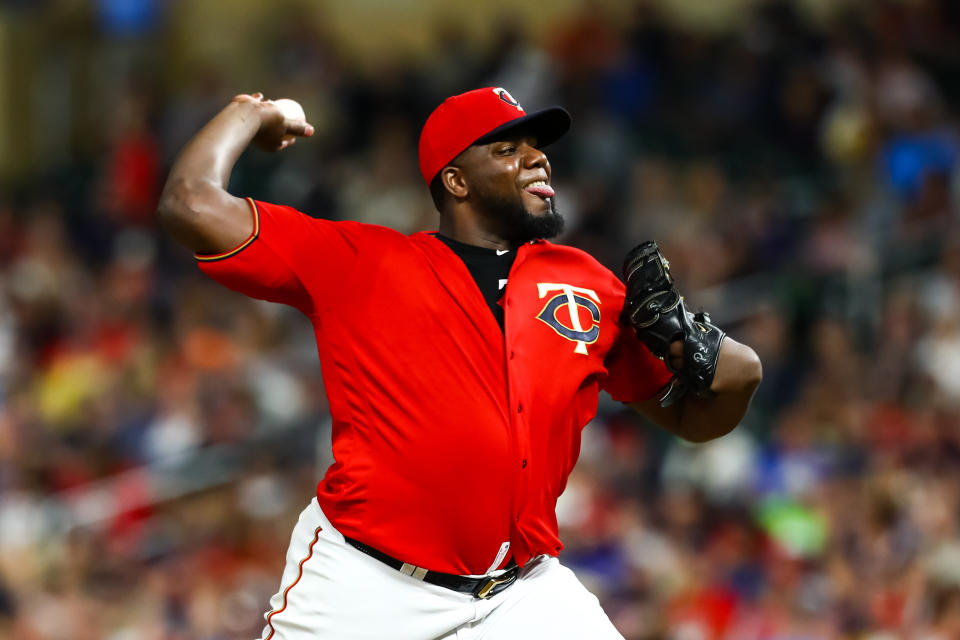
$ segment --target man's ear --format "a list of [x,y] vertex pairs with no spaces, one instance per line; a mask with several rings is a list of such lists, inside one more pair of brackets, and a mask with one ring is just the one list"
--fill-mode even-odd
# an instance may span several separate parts
[[452,166],[447,166],[442,170],[440,175],[441,181],[445,189],[454,196],[458,198],[465,198],[469,191],[464,174],[460,167]]

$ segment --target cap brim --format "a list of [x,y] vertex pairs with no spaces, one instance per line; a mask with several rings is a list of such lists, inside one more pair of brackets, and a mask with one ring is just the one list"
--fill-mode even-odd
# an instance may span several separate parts
[[553,143],[567,133],[570,128],[572,120],[568,112],[560,107],[551,107],[512,120],[494,129],[476,140],[473,144],[486,144],[500,140],[506,136],[520,132],[532,134],[537,140],[537,146],[542,147]]

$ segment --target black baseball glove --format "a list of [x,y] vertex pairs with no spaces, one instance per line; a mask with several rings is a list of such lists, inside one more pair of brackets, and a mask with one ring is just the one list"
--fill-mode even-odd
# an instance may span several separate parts
[[[711,397],[715,395],[710,389],[714,377],[721,344],[725,333],[710,322],[709,316],[703,312],[693,314],[686,310],[683,300],[676,288],[669,271],[669,264],[662,256],[655,242],[646,241],[629,252],[624,260],[623,273],[626,289],[624,315],[640,339],[654,355],[663,360],[674,375],[660,401],[661,406],[668,407],[690,392],[699,397]],[[671,343],[679,340],[683,341],[683,365],[676,370],[670,362],[669,347]]]

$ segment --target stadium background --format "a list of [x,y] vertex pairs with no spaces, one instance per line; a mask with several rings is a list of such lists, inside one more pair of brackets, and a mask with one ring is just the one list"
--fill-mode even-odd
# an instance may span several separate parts
[[157,194],[175,150],[235,93],[258,91],[302,100],[318,134],[279,156],[247,153],[234,173],[235,192],[292,205],[322,217],[356,219],[413,231],[437,221],[415,163],[416,135],[428,111],[447,95],[482,85],[507,86],[528,109],[562,103],[574,114],[574,131],[550,150],[561,208],[570,222],[565,241],[586,248],[615,270],[624,251],[643,238],[658,239],[686,295],[762,356],[766,377],[741,428],[708,446],[686,447],[606,399],[585,434],[582,458],[559,505],[565,560],[591,586],[628,640],[960,639],[960,239],[957,214],[960,5],[949,0],[428,2],[300,2],[117,0],[7,0],[0,7],[0,637],[24,640],[228,640],[257,637],[268,597],[277,587],[291,526],[329,460],[327,411],[310,326],[292,310],[246,300],[201,277],[187,253],[159,233],[152,216]]

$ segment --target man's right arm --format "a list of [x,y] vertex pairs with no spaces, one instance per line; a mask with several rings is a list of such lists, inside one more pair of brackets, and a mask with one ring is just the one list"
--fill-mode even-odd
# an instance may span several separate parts
[[185,145],[172,167],[160,198],[158,213],[162,225],[177,240],[196,253],[215,254],[231,250],[245,241],[252,233],[254,224],[247,201],[227,193],[227,187],[231,172],[238,158],[251,142],[266,150],[279,151],[294,143],[296,138],[284,140],[284,136],[311,136],[314,128],[306,123],[286,119],[274,104],[258,93],[251,95],[238,95]]

